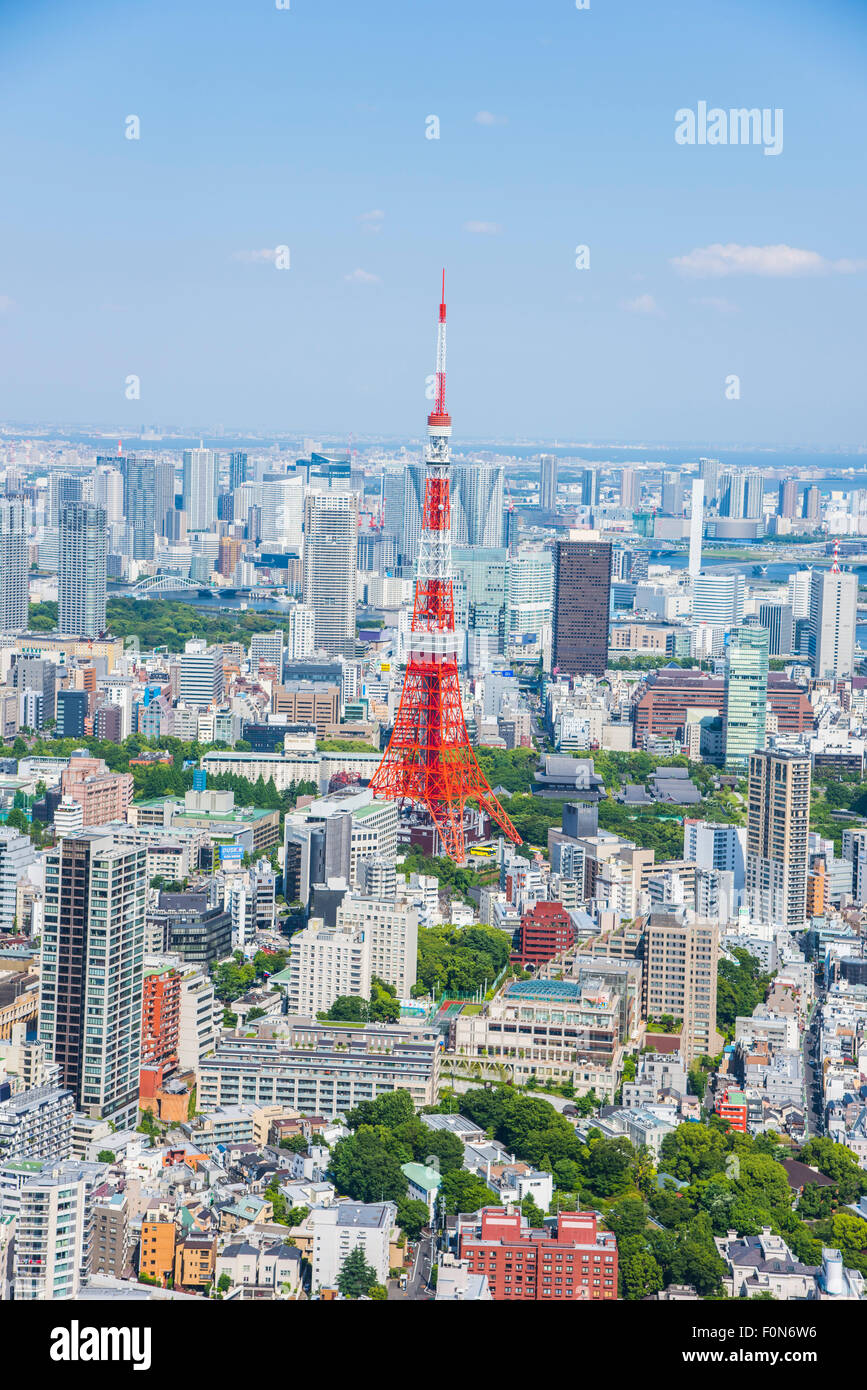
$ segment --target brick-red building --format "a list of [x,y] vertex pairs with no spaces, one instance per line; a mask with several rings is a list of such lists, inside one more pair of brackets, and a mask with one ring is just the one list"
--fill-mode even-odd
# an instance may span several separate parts
[[[696,707],[713,711],[722,718],[725,708],[725,679],[696,670],[667,668],[648,676],[644,689],[634,708],[636,744],[640,744],[644,735],[674,736],[685,727],[688,709]],[[781,672],[769,672],[767,686],[768,701],[781,733],[800,733],[813,728],[813,710],[806,692]]]
[[557,953],[570,947],[574,940],[574,930],[570,917],[560,902],[536,902],[532,909],[523,914],[520,925],[515,934],[511,960],[525,965],[539,965],[551,960]]
[[742,1091],[731,1089],[725,1089],[717,1099],[716,1112],[721,1118],[728,1121],[732,1129],[743,1134],[747,1134],[747,1104],[746,1099]]
[[173,969],[145,974],[143,982],[140,1092],[142,1098],[152,1097],[166,1076],[178,1067],[181,978]]
[[473,1273],[485,1274],[494,1301],[542,1301],[615,1300],[617,1296],[617,1247],[614,1233],[597,1229],[597,1218],[594,1212],[560,1212],[555,1229],[528,1228],[519,1211],[488,1206],[461,1228],[460,1257],[467,1260]]

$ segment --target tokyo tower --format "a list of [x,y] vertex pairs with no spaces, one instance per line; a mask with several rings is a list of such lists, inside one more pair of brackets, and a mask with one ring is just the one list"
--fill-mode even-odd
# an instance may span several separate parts
[[437,344],[435,407],[428,417],[425,492],[407,667],[399,707],[389,745],[369,787],[380,797],[400,800],[427,810],[438,833],[445,853],[458,865],[466,862],[464,822],[465,803],[472,800],[498,824],[509,839],[520,845],[520,837],[488,784],[470,744],[462,706],[457,657],[451,560],[451,529],[449,479],[451,420],[445,406],[446,316],[443,273]]

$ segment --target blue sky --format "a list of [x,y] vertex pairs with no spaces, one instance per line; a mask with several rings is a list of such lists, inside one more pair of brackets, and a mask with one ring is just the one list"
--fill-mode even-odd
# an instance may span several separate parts
[[[595,0],[582,12],[569,0],[367,0],[295,0],[283,11],[270,0],[0,0],[0,419],[96,422],[131,431],[143,422],[338,434],[417,434],[424,425],[440,266],[446,265],[449,312],[449,401],[459,437],[852,445],[865,443],[867,6],[842,0]],[[784,147],[776,158],[753,146],[678,146],[674,112],[698,105],[784,109]],[[292,267],[281,271],[263,253],[288,245]],[[577,244],[590,246],[590,270],[575,270]],[[141,400],[124,399],[129,374],[141,378]],[[140,140],[124,138],[127,116],[140,117]],[[740,399],[725,399],[726,377],[740,377]],[[427,116],[440,118],[440,139],[425,139]]]

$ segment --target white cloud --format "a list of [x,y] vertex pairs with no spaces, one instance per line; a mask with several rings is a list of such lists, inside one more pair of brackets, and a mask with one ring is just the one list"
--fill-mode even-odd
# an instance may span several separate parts
[[635,298],[622,301],[621,307],[630,312],[647,316],[660,315],[660,310],[653,296],[648,292]]
[[502,229],[500,225],[492,222],[478,221],[468,221],[463,224],[463,229],[473,234],[486,235],[496,235],[500,233]]
[[375,233],[381,231],[385,216],[384,210],[376,209],[360,215],[357,220],[361,223],[362,227],[365,231]]
[[693,297],[690,302],[700,307],[711,309],[723,315],[729,315],[739,312],[739,306],[722,296],[705,296],[701,297]]
[[254,264],[274,262],[277,255],[277,248],[266,248],[259,250],[243,250],[233,253],[232,259],[245,263]]
[[474,119],[475,123],[485,126],[489,126],[502,125],[507,123],[507,118],[504,116],[499,116],[487,110],[481,110],[475,114]]
[[360,268],[356,268],[353,272],[344,276],[344,280],[349,283],[370,285],[375,284],[381,284],[380,277],[372,273],[366,271]]
[[817,252],[799,249],[783,244],[763,246],[745,246],[734,243],[723,244],[717,243],[701,248],[697,248],[683,256],[672,258],[671,263],[681,274],[701,278],[718,278],[734,274],[741,274],[780,278],[836,273],[851,274],[867,268],[867,261],[849,260],[828,260]]

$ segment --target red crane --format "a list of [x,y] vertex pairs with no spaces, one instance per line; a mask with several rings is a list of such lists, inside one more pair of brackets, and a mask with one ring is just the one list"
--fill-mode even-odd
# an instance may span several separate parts
[[439,311],[434,409],[428,417],[425,493],[407,666],[400,702],[390,742],[369,787],[378,795],[415,805],[428,811],[447,855],[458,864],[466,863],[464,817],[466,801],[474,802],[498,824],[509,839],[520,845],[521,839],[489,785],[470,745],[463,711],[458,670],[451,557],[449,472],[451,423],[445,404],[446,356],[446,310],[443,273],[442,293]]

